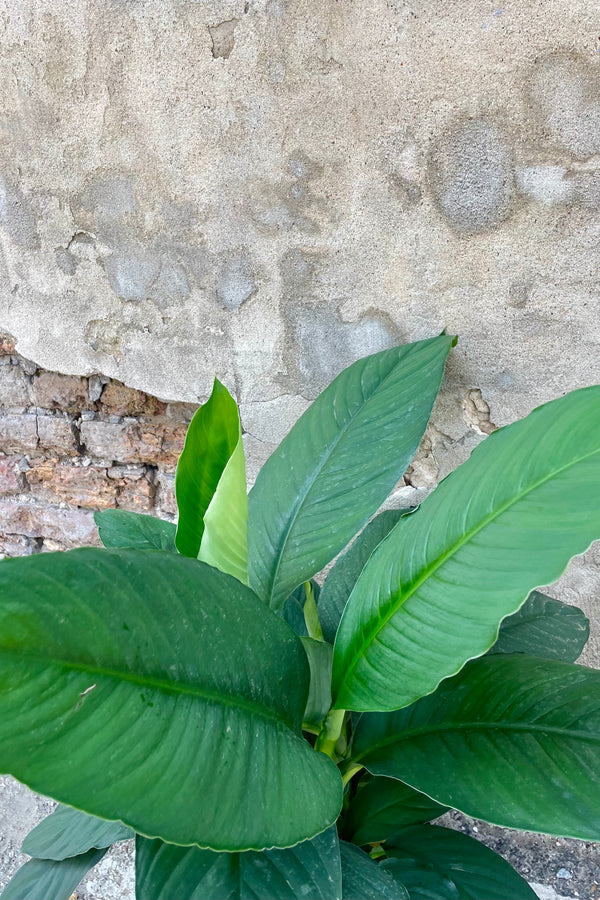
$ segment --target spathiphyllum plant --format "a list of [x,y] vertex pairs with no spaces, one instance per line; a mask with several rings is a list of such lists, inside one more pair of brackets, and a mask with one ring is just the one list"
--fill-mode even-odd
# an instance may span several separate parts
[[[104,549],[89,548],[0,562],[0,769],[62,804],[26,838],[22,849],[31,857],[4,891],[4,900],[65,900],[112,843],[135,836],[137,900],[384,900],[465,898],[507,900],[536,897],[528,885],[502,858],[464,834],[429,823],[450,808],[507,827],[592,840],[600,840],[600,672],[575,664],[589,633],[584,613],[533,590],[558,578],[571,558],[600,536],[600,386],[578,390],[536,409],[525,419],[495,432],[416,509],[376,513],[409,465],[425,430],[454,338],[444,335],[363,358],[342,372],[307,410],[263,468],[247,496],[241,426],[235,402],[220,382],[192,420],[177,471],[178,525],[115,509],[96,515]],[[337,557],[322,587],[313,579]]]

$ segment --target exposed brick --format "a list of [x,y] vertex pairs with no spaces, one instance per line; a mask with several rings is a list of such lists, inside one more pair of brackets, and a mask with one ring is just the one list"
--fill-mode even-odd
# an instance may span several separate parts
[[0,333],[0,355],[11,355],[15,353],[15,342],[14,338],[6,333]]
[[117,497],[117,506],[122,509],[133,511],[147,511],[152,509],[155,489],[147,476],[133,480],[127,479],[123,479],[120,485]]
[[199,405],[195,404],[179,402],[172,402],[167,405],[166,414],[167,418],[171,419],[177,422],[188,424],[199,407]]
[[87,545],[99,546],[100,542],[94,521],[92,512],[87,510],[75,510],[21,503],[0,499],[0,520],[3,532],[7,534],[23,535],[32,538],[45,538],[59,542],[67,547]]
[[22,369],[17,366],[9,365],[2,365],[0,368],[0,406],[4,408],[13,409],[25,409],[31,405],[32,399],[30,382]]
[[78,454],[78,447],[71,420],[59,417],[47,416],[37,416],[37,430],[39,438],[39,447],[60,455],[72,456]]
[[26,472],[25,477],[33,493],[38,499],[50,502],[65,502],[72,506],[96,509],[103,509],[114,507],[116,502],[118,483],[106,477],[106,469],[100,468],[57,464],[57,461],[47,461],[42,463],[35,464]]
[[152,416],[165,415],[167,408],[167,404],[143,392],[132,389],[117,381],[112,381],[104,388],[99,401],[101,409],[108,414],[123,416]]
[[37,550],[37,545],[35,541],[30,538],[17,534],[0,534],[0,559],[6,557],[24,556],[29,555]]
[[[172,425],[165,423],[158,423],[152,426],[144,424],[140,426],[141,451],[140,460],[157,465],[162,469],[168,472],[174,472],[180,455],[183,449],[187,429],[186,425]],[[159,450],[157,454],[156,448],[158,444]]]
[[38,433],[35,413],[25,415],[10,415],[0,416],[0,451],[8,454],[13,453],[29,453],[35,451],[38,446]]
[[55,373],[42,371],[33,378],[33,392],[36,405],[41,408],[51,410],[59,410],[73,413],[91,406],[88,394],[87,379]]
[[163,422],[149,423],[114,423],[96,420],[81,422],[81,440],[90,456],[103,459],[107,459],[122,463],[133,462],[155,465],[167,470],[175,468],[184,443],[186,430],[185,426],[168,424]]
[[21,492],[25,487],[25,479],[23,473],[19,467],[20,457],[0,457],[0,494],[12,494]]
[[159,472],[156,477],[157,490],[156,499],[157,504],[161,512],[176,516],[178,510],[177,507],[175,492],[175,476]]

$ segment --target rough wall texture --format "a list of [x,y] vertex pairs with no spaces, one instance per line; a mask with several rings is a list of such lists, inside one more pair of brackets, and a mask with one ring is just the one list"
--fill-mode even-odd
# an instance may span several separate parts
[[[172,515],[172,467],[188,411],[175,403],[200,403],[217,373],[241,404],[250,477],[315,394],[347,363],[396,342],[431,336],[445,327],[460,336],[425,442],[395,501],[407,504],[465,458],[481,436],[570,389],[600,381],[600,45],[597,0],[216,0],[4,0],[0,5],[0,329],[13,337],[0,356],[0,528],[4,552],[18,553],[95,541],[90,508],[114,505]],[[594,548],[572,567],[555,591],[594,614],[593,602],[600,594],[600,552]],[[598,659],[598,627],[587,660]]]

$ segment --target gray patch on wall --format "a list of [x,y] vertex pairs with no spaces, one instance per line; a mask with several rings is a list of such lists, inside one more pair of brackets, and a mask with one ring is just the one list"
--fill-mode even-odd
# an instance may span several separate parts
[[468,234],[497,225],[509,215],[514,192],[514,182],[510,153],[501,130],[494,122],[481,118],[466,120],[458,128],[445,132],[431,156],[430,169],[434,193],[441,209],[455,230]]
[[6,230],[14,242],[28,249],[35,249],[39,247],[39,237],[37,231],[36,219],[29,200],[23,193],[18,185],[8,183],[0,175],[0,223]]

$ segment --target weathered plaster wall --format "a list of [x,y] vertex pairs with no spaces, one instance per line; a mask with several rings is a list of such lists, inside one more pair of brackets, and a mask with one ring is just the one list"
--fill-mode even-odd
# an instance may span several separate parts
[[[460,335],[428,435],[403,491],[428,488],[465,458],[482,435],[572,388],[600,381],[600,37],[597,0],[151,0],[0,0],[0,331],[11,334],[34,374],[42,369],[80,377],[101,374],[166,401],[198,402],[206,397],[215,372],[237,394],[244,422],[250,477],[311,399],[345,364],[392,343],[428,337],[445,328]],[[594,548],[570,570],[557,591],[592,613],[600,590],[600,554]],[[598,659],[598,627],[588,660]]]

